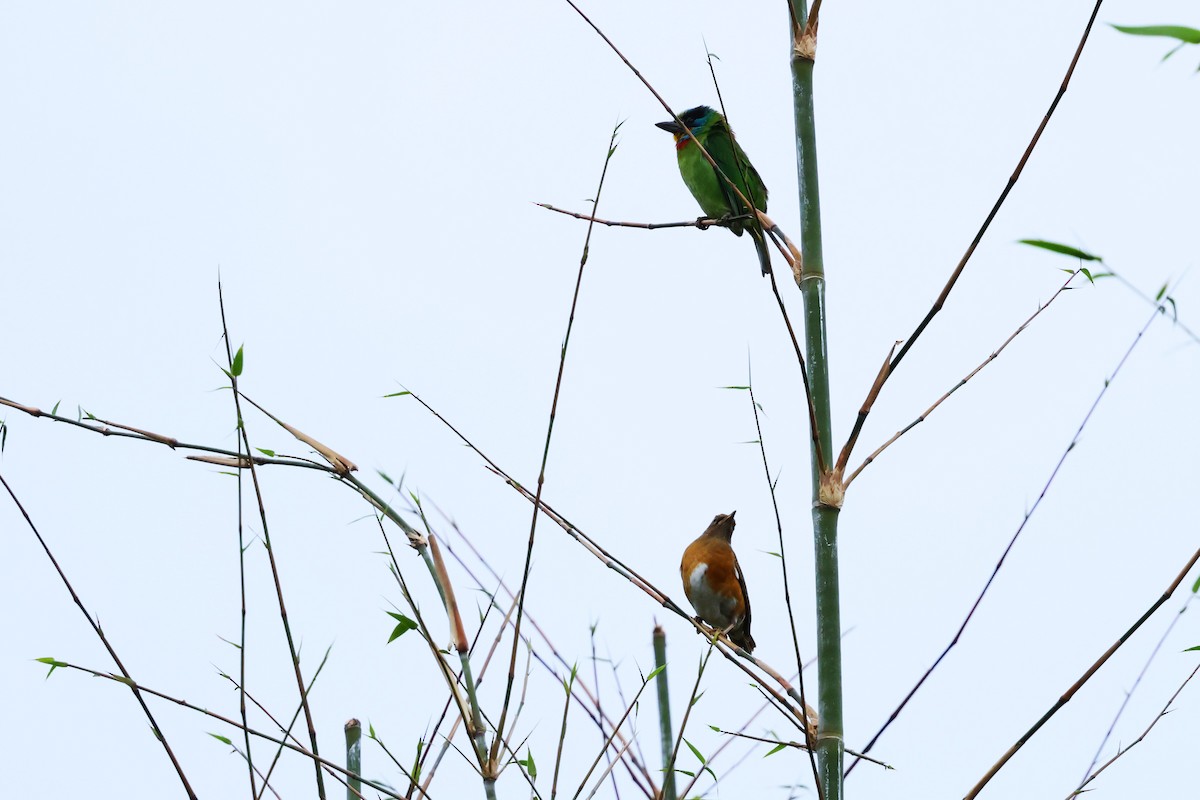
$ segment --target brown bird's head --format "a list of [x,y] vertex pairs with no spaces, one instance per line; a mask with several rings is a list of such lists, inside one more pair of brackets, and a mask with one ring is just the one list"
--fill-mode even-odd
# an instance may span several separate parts
[[736,525],[735,517],[736,511],[726,514],[719,514],[715,516],[703,535],[719,538],[727,542],[731,541],[733,531]]

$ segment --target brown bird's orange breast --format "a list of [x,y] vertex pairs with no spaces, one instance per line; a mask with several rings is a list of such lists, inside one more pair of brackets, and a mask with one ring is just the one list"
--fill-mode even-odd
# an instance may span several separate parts
[[745,615],[745,599],[737,576],[736,559],[732,548],[728,543],[712,537],[702,537],[689,545],[684,553],[681,565],[681,572],[686,596],[702,619],[715,627],[725,628],[740,620]]

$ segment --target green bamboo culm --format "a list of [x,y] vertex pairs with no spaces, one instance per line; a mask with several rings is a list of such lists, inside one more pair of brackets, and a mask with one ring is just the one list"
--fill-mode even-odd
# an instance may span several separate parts
[[661,742],[663,755],[664,773],[662,795],[663,800],[677,800],[675,780],[675,772],[671,763],[674,747],[674,735],[671,721],[669,699],[669,686],[667,681],[665,631],[661,626],[655,625],[652,636],[655,666],[659,671],[656,677],[656,684],[658,700]]
[[829,468],[833,456],[829,388],[828,344],[826,333],[825,274],[822,249],[813,83],[816,31],[808,26],[808,7],[805,0],[791,0],[792,17],[789,21],[800,214],[803,276],[798,282],[804,305],[805,339],[808,372],[823,464],[814,446],[812,454],[812,485],[816,596],[819,730],[817,748],[818,768],[823,800],[842,800],[844,748],[840,611],[837,545],[838,507],[821,501],[822,466]]
[[361,774],[361,723],[357,718],[352,718],[345,723],[345,738],[346,768],[350,775],[347,785],[347,800],[358,800],[362,797],[361,792],[361,782],[359,778]]

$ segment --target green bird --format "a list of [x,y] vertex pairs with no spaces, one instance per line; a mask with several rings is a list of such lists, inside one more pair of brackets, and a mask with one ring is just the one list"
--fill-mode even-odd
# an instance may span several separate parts
[[756,244],[763,275],[770,272],[770,259],[766,240],[760,223],[725,180],[719,176],[695,144],[700,142],[721,170],[758,209],[766,212],[768,192],[761,178],[738,143],[724,116],[710,107],[701,105],[679,114],[683,126],[674,120],[656,123],[656,127],[672,133],[675,139],[678,165],[684,182],[708,217],[718,219],[752,215],[750,220],[731,220],[728,227],[738,237],[747,229]]

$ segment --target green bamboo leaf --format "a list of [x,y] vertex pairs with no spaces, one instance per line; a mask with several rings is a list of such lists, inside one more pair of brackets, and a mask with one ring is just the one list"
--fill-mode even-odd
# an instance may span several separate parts
[[1200,577],[1199,575],[1194,583],[1191,590],[1193,594],[1200,593]]
[[721,388],[731,390],[748,390],[752,387],[747,386],[735,385],[731,385],[729,386],[723,386],[718,388]]
[[774,754],[786,748],[788,746],[784,743],[780,743],[773,748],[769,751],[763,756],[764,758]]
[[58,400],[54,405],[51,412],[51,415],[56,416],[61,400]]
[[1064,244],[1037,239],[1022,239],[1017,241],[1020,243],[1088,261],[1102,261],[1101,257],[1073,247]]
[[707,760],[695,746],[684,737],[684,742],[694,755],[700,762],[703,766],[707,764]]
[[666,668],[665,664],[656,668],[646,675],[644,682],[648,682],[658,676]]
[[1111,24],[1113,28],[1120,32],[1130,35],[1173,38],[1187,44],[1200,44],[1200,30],[1184,26],[1171,25],[1125,26]]
[[1200,651],[1200,645],[1199,645],[1187,648],[1182,652],[1196,651]]
[[221,742],[229,746],[232,746],[232,742],[229,738],[215,733],[209,732],[208,736],[209,735]]
[[1155,301],[1161,301],[1166,293],[1168,288],[1168,284],[1164,283],[1160,289],[1155,296]]
[[516,760],[518,764],[524,767],[531,779],[536,780],[537,774],[537,769],[531,751],[527,749],[527,759],[523,760]]
[[231,370],[233,376],[236,377],[242,374],[244,363],[244,345],[239,347],[239,348],[233,359]]
[[50,670],[47,672],[46,679],[58,668],[61,667],[65,668],[69,666],[68,664],[58,661],[51,657],[43,657],[35,659],[36,661],[50,666]]
[[405,390],[399,392],[383,395],[384,399],[411,395],[410,391]]
[[390,616],[399,621],[388,638],[388,643],[390,643],[407,632],[418,627],[417,623],[405,615],[391,612],[386,612]]
[[260,448],[256,448],[258,451],[268,457],[272,458],[276,456],[276,452],[272,450],[268,449]]

